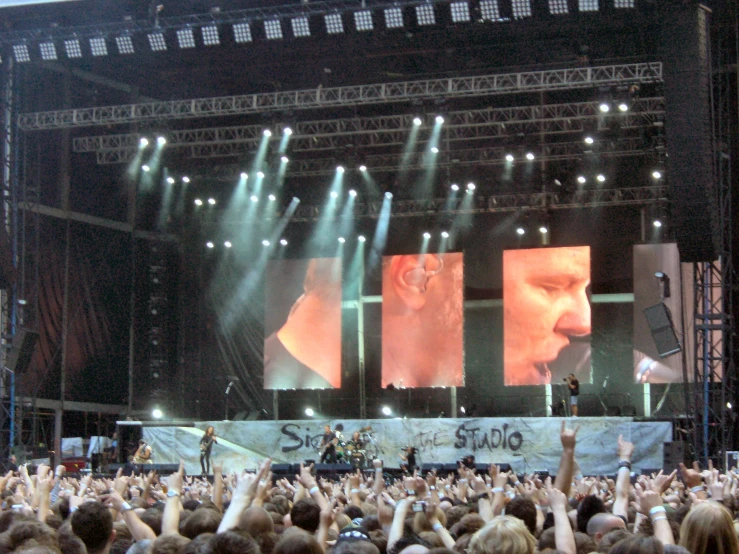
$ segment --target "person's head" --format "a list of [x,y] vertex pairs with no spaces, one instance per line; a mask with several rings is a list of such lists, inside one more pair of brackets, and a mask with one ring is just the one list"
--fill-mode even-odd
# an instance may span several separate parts
[[274,548],[273,554],[323,554],[323,550],[321,546],[312,534],[298,530],[291,530],[285,532]]
[[722,505],[716,502],[703,502],[698,505],[694,505],[683,521],[680,531],[680,544],[693,554],[726,554],[739,552],[739,541],[735,532],[731,513]]
[[591,311],[588,295],[590,280],[590,247],[564,247],[557,248],[510,250],[504,252],[503,275],[504,319],[504,372],[506,385],[524,385],[545,384],[549,381],[540,369],[543,365],[555,360],[562,349],[570,343],[570,337],[588,335],[591,331]]
[[14,464],[18,463],[17,462],[17,458],[15,454],[11,454],[9,458],[9,461]]
[[615,529],[626,529],[625,521],[621,518],[612,514],[606,513],[598,513],[591,517],[587,524],[586,531],[588,536],[594,539],[598,543],[605,534]]
[[214,427],[212,426],[208,426],[206,429],[206,434],[207,436],[211,436],[214,435]]
[[577,530],[583,532],[587,532],[589,521],[594,515],[607,512],[606,511],[605,505],[602,499],[594,495],[587,495],[579,504],[577,511]]
[[360,507],[350,504],[345,507],[343,513],[347,515],[351,521],[352,520],[364,517],[364,513]]
[[152,543],[152,547],[149,554],[178,554],[190,541],[190,539],[176,534],[168,534],[159,537]]
[[324,431],[325,433],[329,433],[331,432],[331,428],[328,424],[324,426]]
[[199,535],[205,533],[216,533],[223,517],[216,509],[206,507],[202,507],[197,509],[186,518],[180,526],[180,531],[183,536],[189,539],[193,539]]
[[597,542],[586,534],[581,532],[575,532],[574,535],[576,546],[576,554],[590,554],[597,550]]
[[655,538],[642,535],[635,535],[620,541],[611,547],[608,554],[664,554],[664,549],[661,541]]
[[271,515],[263,508],[259,506],[252,506],[242,512],[239,518],[239,527],[248,533],[254,538],[264,533],[270,533],[274,531],[274,521]]
[[320,522],[320,509],[316,503],[310,499],[303,499],[294,504],[290,512],[290,520],[292,525],[300,528],[310,533],[314,533],[317,529]]
[[250,537],[231,531],[211,535],[208,541],[201,551],[204,554],[260,554],[259,545]]
[[615,529],[604,534],[598,543],[598,553],[607,554],[612,546],[621,541],[632,536],[626,529]]
[[380,554],[379,548],[374,544],[368,540],[342,540],[340,535],[335,547],[332,549],[331,554]]
[[86,547],[89,554],[95,554],[106,550],[115,538],[112,516],[108,508],[99,502],[83,502],[72,515],[71,520],[71,524],[74,534],[82,540]]
[[472,537],[467,550],[469,554],[533,554],[536,544],[536,540],[520,519],[509,516],[499,516],[489,522]]
[[505,511],[506,515],[516,517],[524,522],[527,528],[532,535],[536,535],[537,515],[536,506],[532,500],[522,496],[517,496],[506,506]]
[[356,430],[353,434],[353,440],[355,441],[359,441],[360,437],[360,433],[357,431]]
[[42,523],[34,520],[19,519],[12,524],[7,531],[0,536],[0,551],[7,552],[20,552],[27,548],[38,547],[44,547],[56,553],[61,552],[57,538],[54,530]]
[[402,377],[405,387],[424,386],[458,386],[462,385],[463,317],[463,257],[461,253],[399,255],[385,258],[383,265],[383,303],[382,336],[390,339],[383,341],[382,350],[383,362],[382,385],[399,384]]

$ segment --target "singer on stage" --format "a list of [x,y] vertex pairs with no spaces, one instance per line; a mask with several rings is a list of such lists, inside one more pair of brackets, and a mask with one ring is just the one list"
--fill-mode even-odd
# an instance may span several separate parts
[[571,412],[573,416],[577,417],[578,413],[578,404],[579,386],[579,382],[574,374],[570,373],[565,379],[566,383],[567,382],[570,393],[570,398]]
[[210,474],[210,461],[213,444],[217,442],[213,425],[209,426],[200,440],[200,461],[202,473],[204,475]]

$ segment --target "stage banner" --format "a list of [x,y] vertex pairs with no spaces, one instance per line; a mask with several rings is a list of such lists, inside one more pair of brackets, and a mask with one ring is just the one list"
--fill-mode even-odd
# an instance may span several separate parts
[[[399,419],[351,421],[347,420],[206,422],[197,423],[195,427],[144,427],[143,436],[153,449],[155,463],[175,463],[185,459],[188,474],[199,474],[199,441],[208,425],[215,426],[218,441],[213,450],[213,459],[223,461],[225,470],[232,471],[255,468],[268,455],[276,463],[298,463],[305,460],[319,460],[317,449],[326,423],[334,429],[340,422],[344,428],[344,438],[348,439],[355,430],[369,426],[372,430],[366,452],[368,458],[376,456],[384,460],[386,467],[398,468],[400,450],[410,444],[419,450],[418,463],[452,463],[469,454],[474,454],[478,463],[509,463],[518,473],[542,470],[557,472],[561,453],[560,432],[562,418],[470,418],[466,419]],[[638,422],[630,418],[579,418],[567,421],[568,426],[579,425],[576,456],[581,472],[586,475],[614,474],[617,469],[616,445],[619,434],[636,445],[633,462],[634,469],[662,467],[663,443],[671,441],[672,427],[670,422]]]

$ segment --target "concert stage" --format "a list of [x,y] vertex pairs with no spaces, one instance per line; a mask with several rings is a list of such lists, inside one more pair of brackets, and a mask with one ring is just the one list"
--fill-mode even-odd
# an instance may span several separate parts
[[[254,468],[266,457],[270,456],[281,471],[291,472],[294,468],[287,465],[320,458],[317,447],[320,442],[324,425],[343,425],[345,441],[361,428],[372,427],[372,441],[366,449],[366,458],[380,457],[388,468],[399,468],[401,449],[410,444],[418,449],[417,464],[452,464],[468,454],[473,454],[479,464],[509,464],[518,474],[544,470],[554,474],[558,468],[561,451],[559,436],[562,418],[543,418],[475,418],[340,420],[252,421],[225,422],[221,421],[198,422],[191,426],[160,426],[143,428],[143,437],[153,448],[155,462],[174,464],[184,458],[188,474],[199,474],[199,440],[208,425],[215,426],[218,441],[213,450],[213,459],[223,461],[225,472]],[[663,443],[672,441],[672,424],[664,421],[639,421],[624,417],[566,418],[567,426],[580,426],[576,458],[583,474],[613,474],[617,468],[616,446],[619,433],[635,444],[633,470],[661,468],[663,464]],[[342,464],[331,471],[349,470],[348,464]]]

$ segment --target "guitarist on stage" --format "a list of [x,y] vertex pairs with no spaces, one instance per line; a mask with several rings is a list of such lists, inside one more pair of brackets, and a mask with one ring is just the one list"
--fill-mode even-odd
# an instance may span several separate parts
[[320,463],[336,463],[336,444],[338,443],[338,439],[335,433],[331,429],[330,425],[325,425],[324,432],[320,446],[321,456]]
[[139,442],[139,446],[133,458],[133,464],[149,464],[153,463],[152,456],[152,449],[142,438]]

